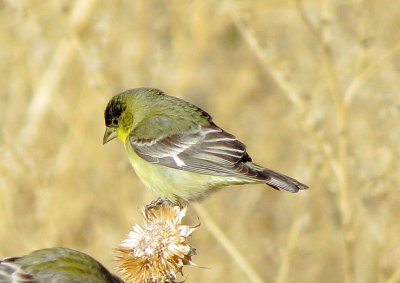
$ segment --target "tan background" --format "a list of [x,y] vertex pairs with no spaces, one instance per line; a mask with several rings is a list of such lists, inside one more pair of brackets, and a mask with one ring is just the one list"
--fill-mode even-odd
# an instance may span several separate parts
[[[35,249],[54,246],[65,246],[86,252],[112,268],[112,250],[127,233],[131,224],[142,222],[138,209],[156,197],[139,182],[131,168],[121,143],[115,141],[105,146],[101,142],[104,129],[103,110],[112,95],[128,88],[143,86],[158,87],[171,94],[193,102],[212,114],[217,124],[234,134],[246,144],[255,161],[295,177],[311,186],[310,190],[296,194],[275,191],[261,185],[226,188],[202,204],[254,271],[266,282],[400,282],[399,138],[400,9],[397,1],[333,1],[306,0],[302,3],[282,0],[224,1],[211,0],[69,1],[10,0],[0,2],[0,257],[25,254]],[[250,282],[249,277],[203,224],[189,240],[198,252],[194,262],[208,269],[185,268],[186,282]],[[186,223],[198,223],[192,207]]]

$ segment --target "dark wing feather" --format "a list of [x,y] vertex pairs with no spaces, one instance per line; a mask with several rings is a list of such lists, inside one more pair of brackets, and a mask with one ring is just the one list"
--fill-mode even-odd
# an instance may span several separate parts
[[[224,131],[215,125],[210,125],[206,126],[200,126],[187,132],[173,135],[159,139],[141,139],[134,136],[130,136],[130,143],[137,154],[142,158],[147,161],[165,166],[182,170],[211,175],[232,176],[242,176],[252,170],[243,164],[242,162],[251,161],[244,144],[239,141],[232,135]],[[249,177],[255,177],[255,172],[251,172]]]
[[39,283],[39,281],[35,279],[34,278],[33,276],[21,268],[21,265],[16,262],[21,257],[13,257],[11,258],[6,258],[1,260],[0,263],[0,282],[5,283]]

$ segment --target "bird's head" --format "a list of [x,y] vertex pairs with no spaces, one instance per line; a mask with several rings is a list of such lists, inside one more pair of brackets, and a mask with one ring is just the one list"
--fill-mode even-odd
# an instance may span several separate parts
[[103,139],[103,144],[104,144],[115,138],[119,138],[124,142],[132,127],[133,123],[133,116],[127,103],[129,97],[120,94],[113,97],[110,101],[107,106],[104,114],[106,130]]

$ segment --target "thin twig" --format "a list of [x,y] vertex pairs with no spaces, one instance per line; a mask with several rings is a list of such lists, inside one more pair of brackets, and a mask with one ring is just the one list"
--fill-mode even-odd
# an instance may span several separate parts
[[296,207],[294,210],[293,214],[295,218],[293,219],[285,251],[280,267],[276,283],[283,283],[287,282],[288,274],[289,276],[290,262],[291,256],[294,249],[298,241],[301,230],[302,225],[302,219],[301,214],[302,216],[301,210],[302,212],[304,202],[303,202],[302,198],[298,198],[296,203]]
[[350,283],[354,282],[354,264],[352,258],[354,242],[350,235],[352,231],[351,223],[352,209],[349,203],[348,190],[348,133],[347,108],[344,102],[343,96],[339,88],[336,70],[334,68],[331,53],[332,46],[331,41],[332,36],[330,27],[333,20],[333,10],[332,3],[327,0],[323,1],[322,18],[323,23],[322,28],[322,54],[324,61],[324,65],[327,72],[327,80],[329,85],[331,97],[335,104],[337,127],[338,125],[337,141],[338,151],[337,156],[339,164],[337,205],[339,209],[342,229],[343,242],[344,276],[345,282]]
[[320,30],[314,27],[306,14],[301,0],[297,0],[297,4],[299,12],[305,24],[309,29],[311,34],[315,36],[321,47],[321,53],[327,75],[327,81],[330,93],[335,106],[336,114],[336,119],[338,128],[337,141],[338,148],[336,160],[333,164],[338,165],[333,168],[338,180],[338,186],[337,205],[340,212],[344,247],[344,262],[345,274],[344,272],[345,282],[349,283],[354,282],[354,265],[352,259],[352,254],[354,242],[350,235],[352,230],[351,223],[352,211],[349,204],[348,191],[348,144],[347,129],[348,125],[347,120],[348,104],[345,103],[344,96],[340,90],[336,71],[333,64],[333,60],[331,54],[331,32],[329,28],[332,21],[333,10],[330,2],[324,0],[322,8],[322,26]]
[[304,107],[304,103],[299,92],[288,82],[284,75],[274,65],[269,58],[266,52],[260,45],[256,38],[250,29],[244,24],[243,20],[232,1],[226,1],[231,16],[233,21],[240,33],[248,44],[251,49],[253,50],[257,57],[263,64],[263,66],[276,82],[278,86],[282,88],[289,99],[293,104],[301,109],[305,108]]
[[381,65],[382,65],[386,62],[399,51],[400,51],[400,41],[397,45],[388,51],[374,62],[367,67],[354,78],[347,89],[346,90],[344,96],[344,101],[348,107],[348,104],[349,106],[354,98],[354,97],[357,92],[361,87],[368,79],[371,75],[377,71]]
[[[25,145],[32,142],[37,134],[41,124],[56,92],[57,87],[60,81],[67,70],[67,65],[72,59],[75,52],[75,46],[67,39],[62,39],[58,46],[55,50],[54,55],[47,69],[39,81],[37,88],[28,107],[24,125],[21,129],[18,136],[17,143]],[[96,0],[90,0],[86,1],[76,1],[72,11],[69,23],[74,32],[79,32],[87,23],[91,14],[93,5]]]
[[[306,104],[300,94],[293,85],[288,82],[285,77],[272,63],[264,49],[261,48],[259,42],[249,28],[244,23],[237,10],[233,5],[232,1],[226,1],[230,10],[233,21],[237,28],[252,50],[263,64],[262,65],[272,76],[283,91],[288,97],[290,101],[294,104],[301,114],[299,116],[306,116],[307,110]],[[315,124],[307,119],[302,119],[302,124],[309,133],[325,155],[334,172],[338,177],[338,162],[332,153],[330,145],[320,137],[314,128]],[[304,19],[309,27],[313,30],[316,36],[318,36],[318,32],[313,26],[304,13]],[[300,3],[299,7],[303,7]],[[304,8],[300,10],[304,12]]]
[[221,229],[215,222],[204,207],[200,204],[193,204],[201,220],[205,225],[211,233],[217,240],[221,245],[234,260],[237,264],[237,265],[245,274],[249,279],[250,282],[257,283],[266,283],[245,258],[235,246],[224,233]]

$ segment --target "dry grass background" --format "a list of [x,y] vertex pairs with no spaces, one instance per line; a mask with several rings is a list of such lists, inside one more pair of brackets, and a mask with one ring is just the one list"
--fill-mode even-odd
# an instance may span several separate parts
[[[216,122],[246,143],[253,158],[260,163],[293,176],[311,186],[310,190],[296,194],[274,191],[261,186],[234,187],[220,191],[201,204],[209,216],[190,240],[198,252],[195,261],[208,269],[186,268],[187,282],[252,282],[237,262],[210,231],[208,223],[215,222],[254,271],[265,282],[400,282],[400,196],[399,191],[400,51],[400,9],[397,1],[354,0],[350,1],[228,0],[168,0],[111,1],[99,0],[76,1],[2,0],[0,4],[0,175],[0,256],[20,255],[35,249],[53,246],[65,246],[86,252],[112,268],[112,250],[127,233],[132,223],[142,222],[138,209],[156,197],[135,177],[120,141],[102,146],[103,111],[107,102],[113,94],[132,87],[153,86],[197,104],[212,114]],[[187,222],[197,223],[196,213],[192,210]]]

